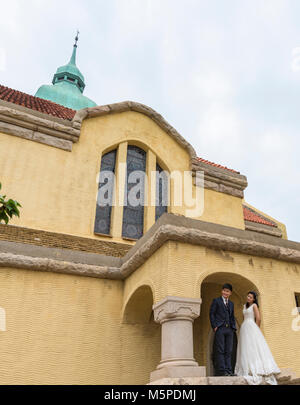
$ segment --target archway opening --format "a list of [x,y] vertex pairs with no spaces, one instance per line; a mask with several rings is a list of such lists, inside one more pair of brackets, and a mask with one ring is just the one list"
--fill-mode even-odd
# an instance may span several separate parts
[[146,324],[150,322],[153,317],[152,304],[153,306],[153,297],[151,288],[147,285],[143,285],[136,290],[131,296],[128,301],[125,308],[123,316],[123,323],[134,324]]
[[248,279],[235,273],[221,272],[216,272],[208,276],[202,281],[201,288],[201,296],[202,300],[200,317],[195,320],[194,329],[195,357],[199,364],[206,366],[206,371],[208,376],[212,376],[216,375],[215,362],[214,339],[214,333],[212,330],[209,317],[210,306],[214,298],[221,296],[222,285],[226,283],[232,284],[233,288],[233,292],[230,299],[234,304],[235,316],[237,327],[237,332],[234,336],[234,343],[232,357],[232,367],[233,371],[236,359],[236,349],[238,340],[239,328],[243,320],[243,314],[242,312],[243,306],[246,302],[246,298],[248,291],[252,290],[259,292],[255,284]]
[[152,306],[153,306],[153,296],[151,288],[146,284],[137,288],[130,297],[125,306],[123,313],[121,345],[121,367],[122,371],[121,378],[122,384],[130,385],[134,384],[148,384],[150,373],[155,369],[161,358],[161,326],[154,321]]

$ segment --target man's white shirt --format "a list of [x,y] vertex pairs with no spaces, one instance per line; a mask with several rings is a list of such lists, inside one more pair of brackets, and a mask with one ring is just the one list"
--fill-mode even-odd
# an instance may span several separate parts
[[222,296],[223,301],[226,306],[226,301],[228,305],[228,299],[226,299]]

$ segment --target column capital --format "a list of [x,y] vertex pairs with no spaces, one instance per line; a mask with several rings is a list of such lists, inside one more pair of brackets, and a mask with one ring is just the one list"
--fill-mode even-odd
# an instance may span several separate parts
[[158,323],[163,323],[169,321],[183,319],[192,321],[198,317],[199,317],[200,313],[201,304],[202,300],[200,299],[176,297],[174,296],[167,296],[161,301],[152,306],[154,313],[154,320]]

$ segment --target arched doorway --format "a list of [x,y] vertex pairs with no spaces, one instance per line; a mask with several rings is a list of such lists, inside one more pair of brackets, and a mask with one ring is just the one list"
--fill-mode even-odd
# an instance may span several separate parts
[[222,285],[225,283],[230,283],[233,287],[233,292],[230,299],[234,304],[235,312],[235,317],[238,330],[234,339],[234,345],[232,357],[232,368],[234,369],[236,358],[236,350],[239,332],[239,328],[243,320],[243,315],[242,311],[248,291],[252,290],[259,292],[255,284],[248,279],[235,273],[220,272],[216,272],[205,277],[201,284],[201,296],[202,300],[200,317],[195,320],[194,327],[195,357],[200,365],[205,365],[207,369],[207,376],[215,376],[214,353],[214,333],[211,328],[209,317],[209,310],[213,299],[217,297],[221,296]]
[[136,384],[148,384],[150,373],[155,369],[161,358],[161,326],[154,321],[152,306],[153,306],[153,296],[152,289],[147,285],[140,286],[132,293],[124,306],[122,321],[122,335],[120,336],[121,348],[121,384],[129,385]]

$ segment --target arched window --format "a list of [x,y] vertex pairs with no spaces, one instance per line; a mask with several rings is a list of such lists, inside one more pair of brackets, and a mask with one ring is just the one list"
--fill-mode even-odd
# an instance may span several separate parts
[[105,234],[110,235],[111,214],[113,197],[114,179],[116,160],[116,150],[112,150],[114,151],[109,152],[102,156],[99,183],[99,187],[97,201],[96,216],[94,230],[95,233]]
[[146,152],[138,147],[129,145],[127,151],[127,171],[125,185],[125,194],[123,214],[122,236],[127,238],[138,239],[143,235],[144,223],[144,210],[145,188],[146,155]]
[[155,217],[155,221],[157,221],[162,214],[168,211],[168,173],[161,168],[157,163],[156,166],[156,173],[157,171],[156,180],[156,196]]
[[[150,180],[146,181],[146,167],[147,153],[139,147],[132,145],[126,145],[126,148],[119,149],[119,155],[121,152],[121,161],[126,160],[126,174],[125,179],[121,176],[118,180],[119,185],[116,196],[114,196],[115,180],[115,175],[118,175],[116,167],[117,153],[117,149],[110,151],[102,156],[99,180],[99,185],[97,199],[96,216],[94,226],[94,233],[100,235],[121,236],[128,239],[136,240],[143,236],[144,230],[144,219],[147,214],[147,230],[153,220],[157,221],[163,213],[168,212],[169,198],[169,173],[163,170],[157,162],[155,167],[156,173],[155,208],[155,218],[152,219],[153,212],[152,207],[150,211],[145,207],[146,188],[149,184]],[[119,198],[119,192],[123,185],[125,190],[124,197],[124,205],[112,211],[114,197]],[[111,226],[112,220],[112,212],[114,216],[113,220],[115,232],[121,230],[121,235],[112,234]],[[151,172],[147,175],[151,178]]]

